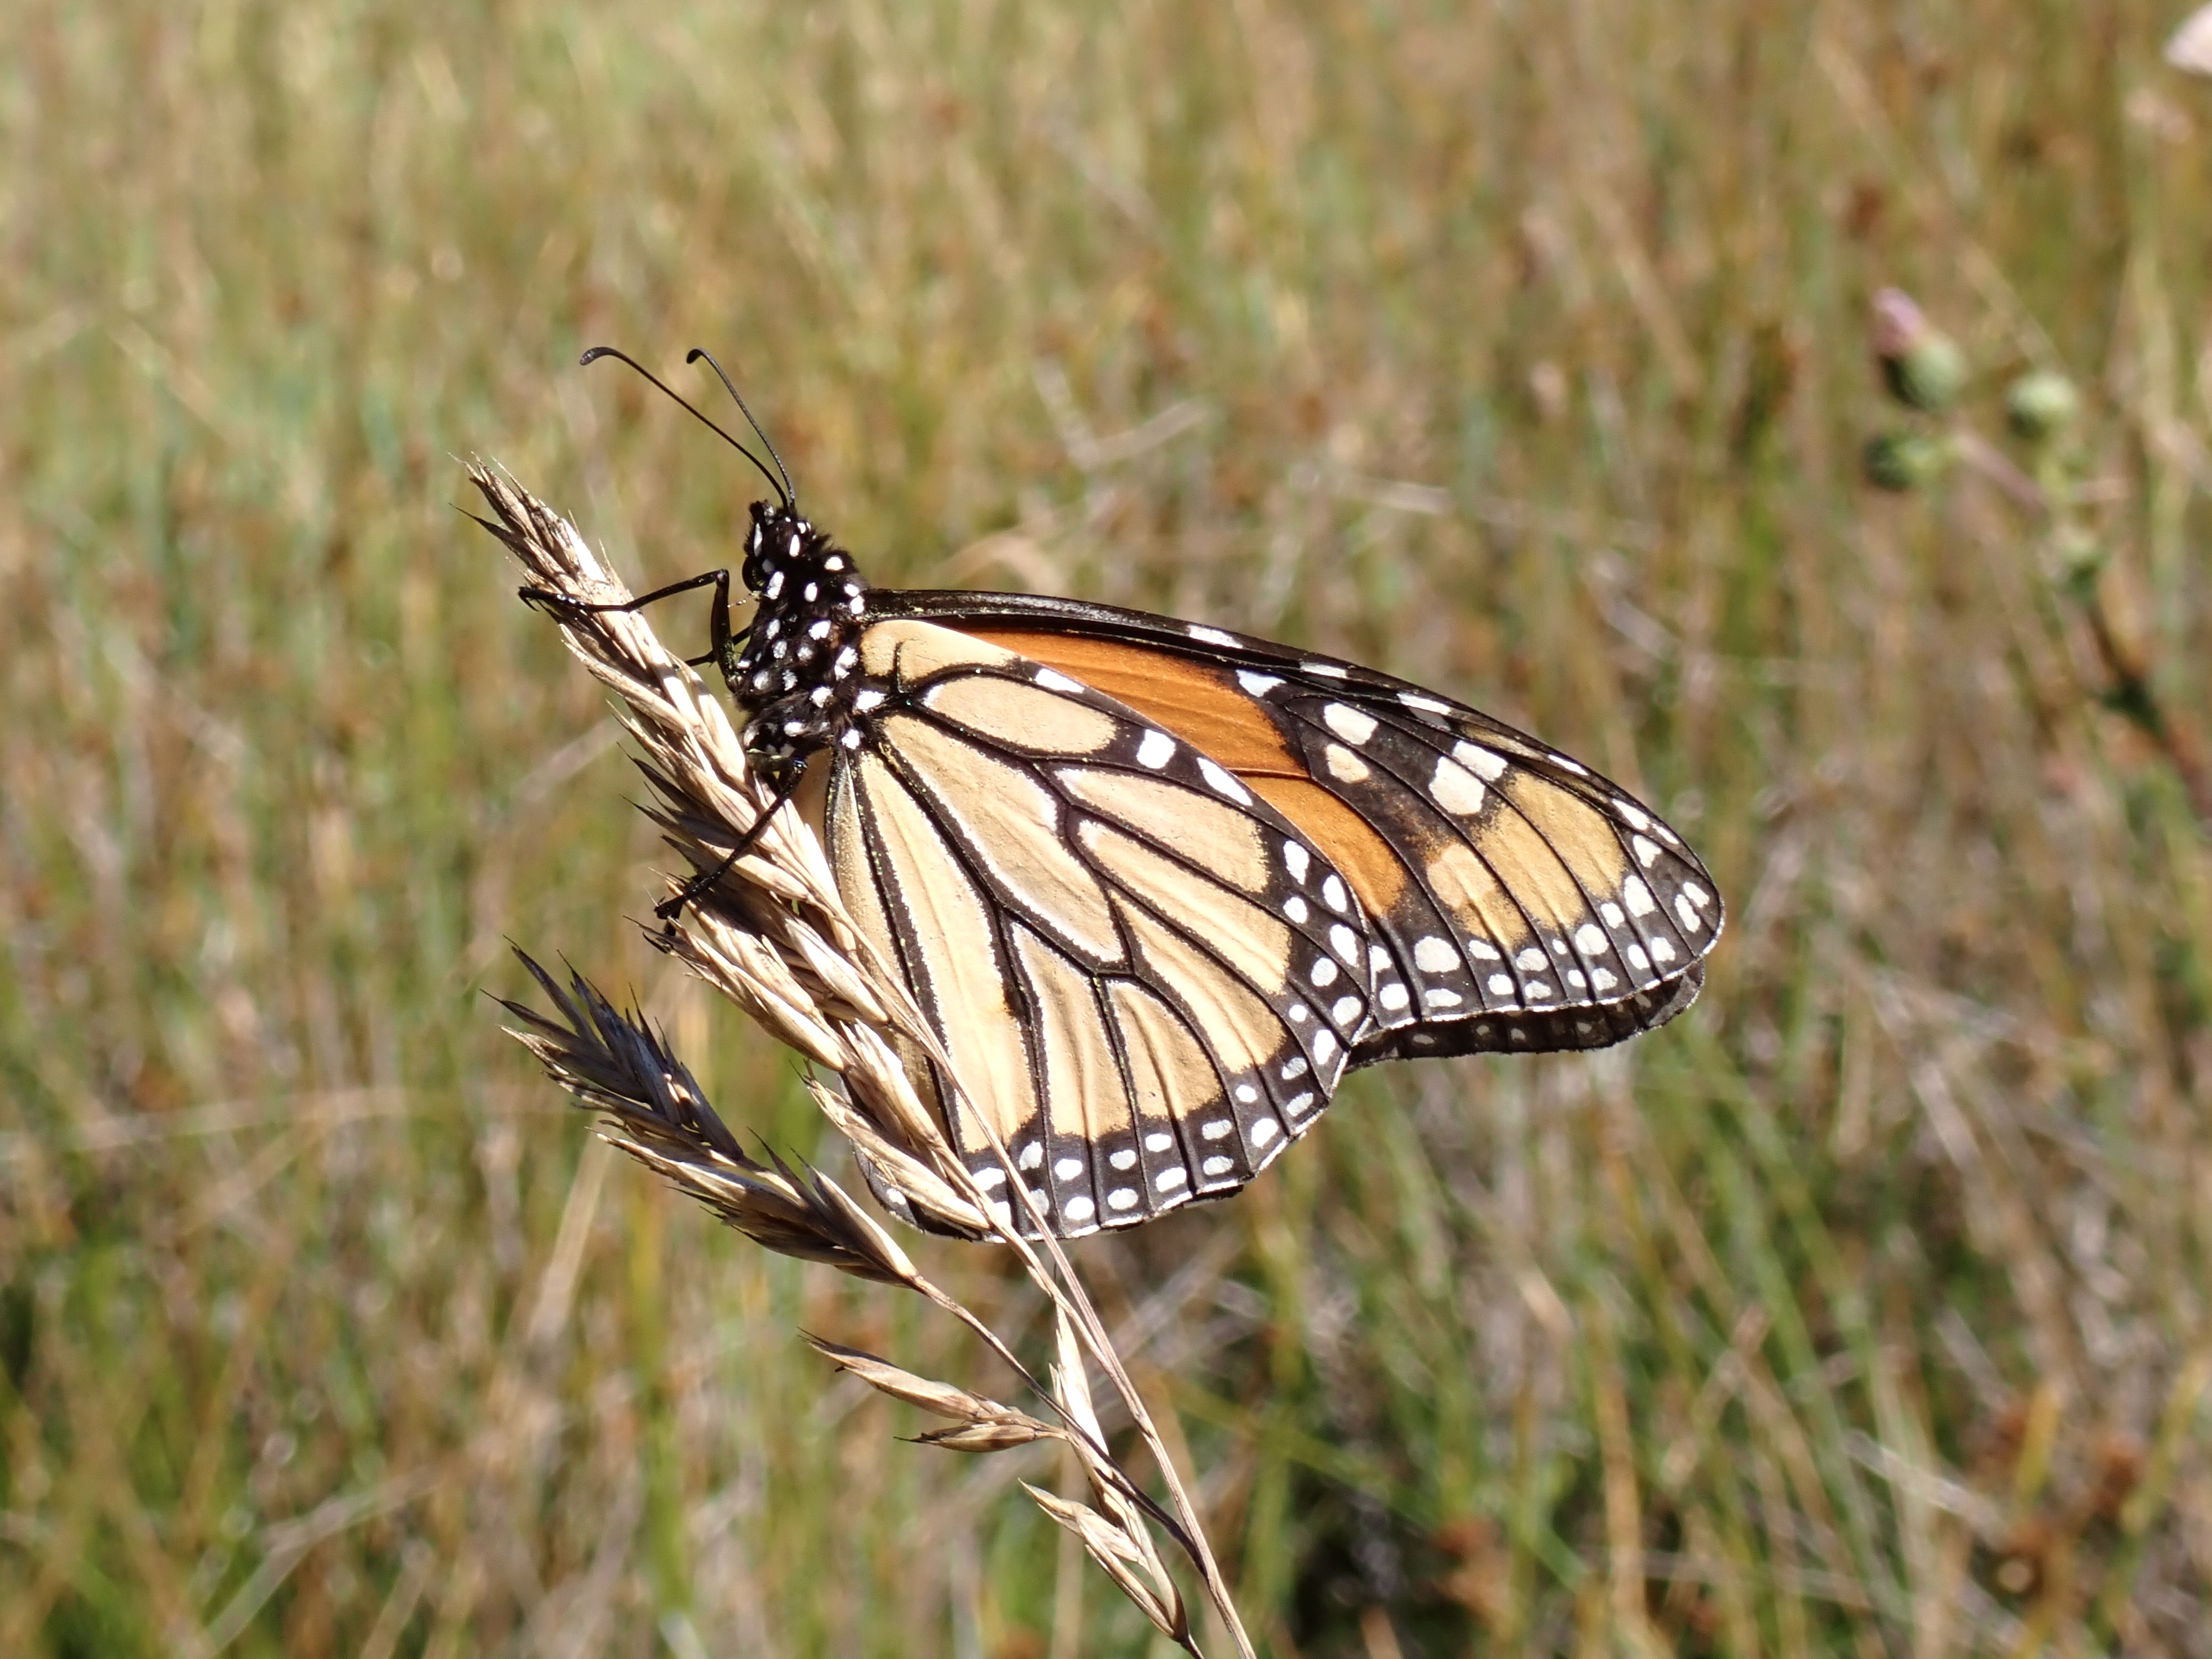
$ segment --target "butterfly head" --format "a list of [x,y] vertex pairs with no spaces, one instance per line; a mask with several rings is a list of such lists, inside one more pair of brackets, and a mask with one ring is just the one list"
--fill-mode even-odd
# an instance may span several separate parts
[[758,605],[748,636],[732,647],[723,670],[735,699],[750,717],[744,734],[748,751],[774,775],[838,738],[848,723],[860,680],[858,637],[864,625],[867,586],[847,552],[785,504],[755,502],[742,576]]

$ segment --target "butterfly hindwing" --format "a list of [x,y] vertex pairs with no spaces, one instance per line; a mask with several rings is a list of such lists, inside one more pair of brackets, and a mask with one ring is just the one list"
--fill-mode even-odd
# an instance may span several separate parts
[[975,1113],[985,1112],[1058,1232],[1126,1224],[1243,1184],[1316,1117],[1351,1058],[1376,1030],[1372,929],[1353,890],[1313,839],[1218,759],[1077,678],[997,645],[922,621],[890,620],[863,632],[853,741],[825,754],[830,778],[814,810],[849,908],[886,958],[897,963],[971,1097],[969,1112],[948,1110],[944,1080],[925,1067],[957,1145],[988,1188],[1002,1194],[1005,1174]]

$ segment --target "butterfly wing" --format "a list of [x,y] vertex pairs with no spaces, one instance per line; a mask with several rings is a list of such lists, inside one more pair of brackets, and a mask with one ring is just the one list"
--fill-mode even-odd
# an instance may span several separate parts
[[1375,935],[1375,1022],[1354,1047],[1353,1065],[1407,1056],[1601,1047],[1665,1022],[1693,1001],[1723,918],[1715,884],[1680,837],[1640,802],[1572,759],[1468,707],[1386,675],[1215,629],[1079,602],[1009,594],[908,592],[872,596],[884,613],[937,618],[975,640],[1018,653],[1112,696],[1230,770],[1306,834],[1352,886]]
[[968,1091],[967,1109],[953,1111],[944,1078],[918,1065],[958,1149],[1012,1222],[1001,1166],[975,1115],[986,1114],[1057,1231],[1067,1236],[1143,1220],[1194,1197],[1225,1194],[1248,1181],[1319,1114],[1354,1051],[1375,1030],[1372,930],[1354,892],[1312,837],[1221,763],[1093,686],[993,642],[920,620],[873,623],[860,637],[861,690],[811,811],[849,909],[910,988]]

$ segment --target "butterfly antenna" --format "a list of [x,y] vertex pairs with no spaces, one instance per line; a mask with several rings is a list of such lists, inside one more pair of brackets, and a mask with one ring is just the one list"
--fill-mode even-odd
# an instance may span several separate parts
[[[596,346],[582,353],[580,364],[586,367],[603,358],[611,357],[633,369],[744,456],[779,494],[787,509],[793,503],[787,487],[787,476],[782,483],[749,448],[633,358],[618,349],[608,346]],[[776,465],[780,471],[782,465],[779,457]]]
[[687,354],[687,364],[703,360],[708,363],[774,459],[778,471],[782,474],[786,507],[796,511],[796,489],[770,439],[738,393],[730,378],[714,358],[703,349],[695,348]]

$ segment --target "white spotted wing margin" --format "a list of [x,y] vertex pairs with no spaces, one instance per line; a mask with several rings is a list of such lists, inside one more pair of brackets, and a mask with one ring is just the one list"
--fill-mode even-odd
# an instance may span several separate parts
[[919,1054],[910,1066],[1006,1225],[1030,1226],[975,1112],[987,1114],[1054,1232],[1066,1237],[1143,1221],[1194,1199],[1226,1195],[1248,1182],[1316,1118],[1373,1023],[1370,926],[1346,885],[1314,843],[1233,775],[1120,702],[1040,664],[924,622],[879,623],[864,635],[863,683],[853,728],[824,757],[830,773],[814,810],[847,906],[915,994],[964,1090],[969,1110],[952,1111],[945,1079]]
[[[936,616],[997,639],[1023,641],[1037,656],[1109,666],[1124,696],[1167,725],[1203,703],[1201,678],[1236,697],[1283,752],[1250,763],[1246,779],[1261,789],[1283,758],[1357,820],[1328,848],[1359,886],[1377,943],[1376,1024],[1355,1049],[1352,1063],[1484,1051],[1526,1052],[1605,1047],[1667,1022],[1693,1002],[1725,918],[1716,884],[1678,834],[1632,796],[1575,760],[1471,708],[1389,675],[1212,628],[1075,601],[1017,595],[901,592],[874,596],[892,614]],[[1109,665],[1102,641],[1140,653]],[[1155,682],[1176,687],[1153,704],[1142,688]]]

